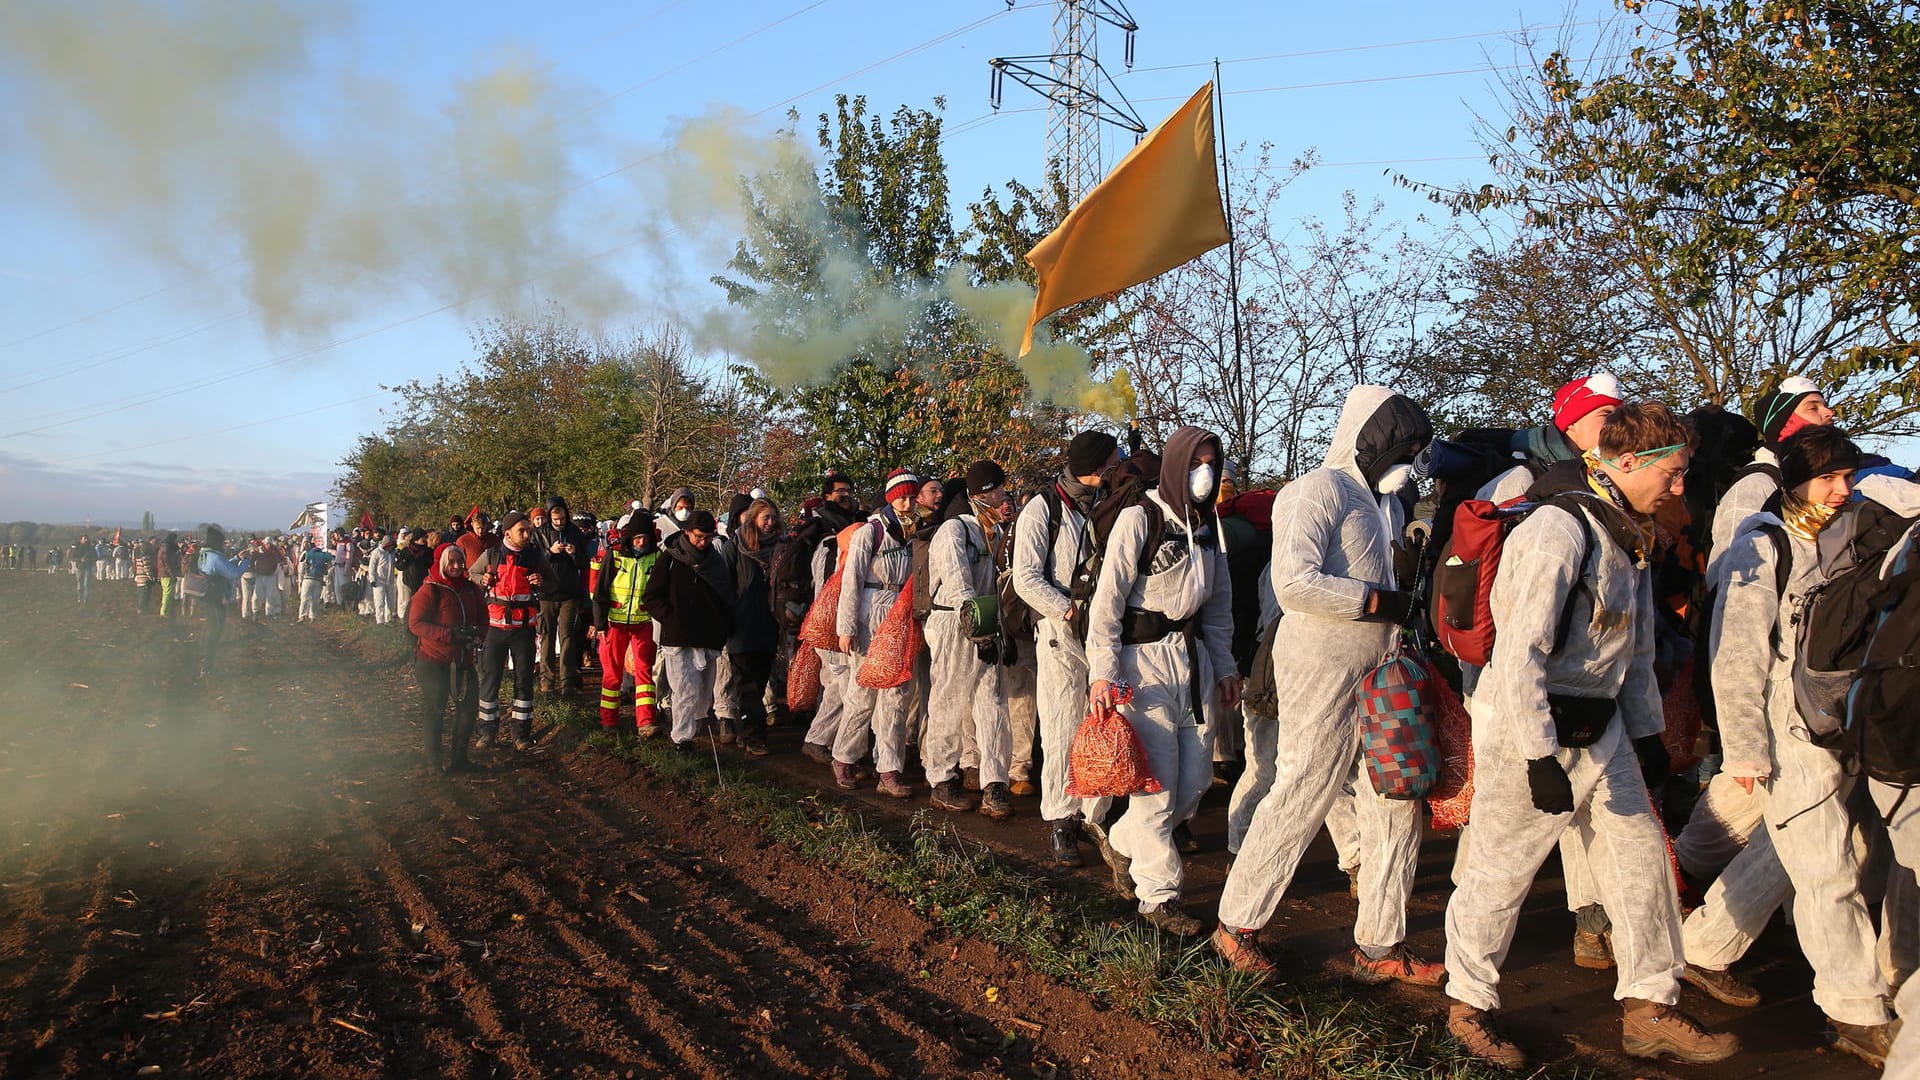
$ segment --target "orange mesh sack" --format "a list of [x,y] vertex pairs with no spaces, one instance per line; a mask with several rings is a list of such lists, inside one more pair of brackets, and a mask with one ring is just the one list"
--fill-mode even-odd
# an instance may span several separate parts
[[835,570],[820,589],[805,615],[797,638],[802,644],[832,651],[840,651],[837,631],[837,610],[842,581],[842,571]]
[[909,575],[880,625],[873,633],[866,656],[857,674],[858,686],[874,689],[893,689],[906,683],[913,676],[913,665],[925,641],[918,621],[912,615],[912,597],[913,576]]
[[1695,658],[1690,657],[1675,676],[1671,686],[1662,699],[1665,725],[1661,738],[1670,760],[1670,772],[1675,775],[1685,772],[1699,763],[1696,746],[1703,720],[1694,677]]
[[788,709],[795,712],[803,712],[813,708],[817,704],[822,687],[821,673],[822,661],[815,648],[802,644],[797,647],[789,664],[787,674],[786,697]]
[[1434,828],[1444,830],[1461,828],[1467,821],[1474,788],[1470,717],[1460,696],[1446,680],[1429,666],[1430,682],[1436,693],[1434,737],[1441,761],[1438,779],[1427,797]]
[[1151,774],[1145,749],[1137,733],[1118,709],[1132,700],[1132,688],[1120,683],[1103,700],[1091,706],[1072,742],[1066,794],[1080,798],[1114,797],[1161,793],[1165,787]]

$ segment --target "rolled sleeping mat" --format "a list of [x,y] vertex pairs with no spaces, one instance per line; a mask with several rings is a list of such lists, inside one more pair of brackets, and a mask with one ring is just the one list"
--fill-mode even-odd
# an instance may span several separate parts
[[963,625],[969,638],[977,640],[998,636],[1000,630],[999,617],[999,596],[991,594],[969,598],[960,607]]

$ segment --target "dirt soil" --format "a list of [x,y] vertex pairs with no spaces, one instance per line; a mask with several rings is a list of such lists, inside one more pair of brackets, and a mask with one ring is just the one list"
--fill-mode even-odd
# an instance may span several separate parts
[[[1113,1011],[984,944],[953,937],[880,889],[820,870],[707,805],[603,755],[575,751],[564,732],[476,778],[448,781],[420,775],[408,672],[360,662],[312,626],[231,622],[221,675],[195,680],[201,623],[136,617],[126,583],[97,583],[92,606],[74,605],[70,576],[0,572],[0,649],[9,691],[0,702],[0,1076],[427,1076],[1217,1077],[1237,1074],[1181,1037]],[[1623,1075],[1664,1075],[1619,1058],[1610,976],[1573,968],[1565,950],[1571,928],[1550,863],[1537,886],[1508,966],[1509,1024],[1542,1057],[1575,1054]],[[1688,994],[1689,1009],[1741,1033],[1749,1051],[1720,1068],[1673,1070],[1679,1076],[1869,1077],[1865,1066],[1818,1049],[1810,974],[1777,927],[1743,965],[1768,1002],[1745,1013]],[[1267,937],[1311,965],[1343,955],[1353,907],[1323,839]],[[1068,888],[1097,894],[1099,876],[1050,870],[1032,799],[1008,823],[955,814],[964,829]],[[1414,947],[1439,956],[1451,842],[1427,844],[1412,919]],[[1222,814],[1210,807],[1196,830],[1207,849],[1188,868],[1192,906],[1210,911],[1225,873]],[[797,732],[775,731],[776,755],[756,763],[774,781],[820,788],[826,771],[794,755]],[[861,812],[897,823],[918,807],[860,794]],[[1437,996],[1403,993],[1410,1010],[1438,1014]]]

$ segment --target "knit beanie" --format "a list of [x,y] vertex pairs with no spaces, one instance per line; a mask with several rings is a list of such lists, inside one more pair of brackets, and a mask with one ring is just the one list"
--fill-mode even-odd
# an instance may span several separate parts
[[998,488],[1005,483],[1006,476],[1002,467],[991,460],[980,460],[969,466],[965,475],[966,489],[969,494],[976,496],[988,493]]
[[1563,433],[1580,420],[1597,409],[1609,406],[1618,407],[1624,399],[1620,384],[1616,377],[1608,373],[1600,373],[1589,377],[1571,380],[1557,390],[1553,398],[1552,413],[1554,427]]
[[1759,398],[1752,418],[1766,445],[1777,446],[1800,426],[1792,423],[1796,409],[1806,397],[1820,392],[1810,379],[1796,376],[1782,381],[1777,388]]
[[888,475],[884,488],[884,498],[889,502],[903,494],[910,496],[916,494],[922,482],[916,474],[907,469],[897,469]]
[[508,512],[503,519],[499,531],[503,534],[519,523],[527,520],[527,515],[516,509]]
[[1811,426],[1803,428],[1782,443],[1779,450],[1782,485],[1788,492],[1814,478],[1832,472],[1860,468],[1862,463],[1862,452],[1839,429],[1828,426]]
[[1066,453],[1068,473],[1076,477],[1096,474],[1104,467],[1119,445],[1116,436],[1096,430],[1080,432],[1068,444]]

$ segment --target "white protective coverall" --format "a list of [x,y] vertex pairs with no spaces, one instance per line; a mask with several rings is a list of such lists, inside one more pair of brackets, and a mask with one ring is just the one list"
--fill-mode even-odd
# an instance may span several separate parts
[[871,725],[875,766],[880,773],[899,772],[905,768],[905,744],[910,701],[918,681],[910,678],[899,687],[879,691],[858,685],[857,672],[874,635],[901,594],[901,590],[911,573],[911,551],[889,506],[869,518],[875,524],[857,531],[848,545],[837,612],[837,634],[854,638],[854,655],[849,657],[843,684],[844,712],[840,738],[835,741],[835,761],[853,765],[859,758],[839,756],[849,742],[849,724],[854,734]]
[[[1896,860],[1908,870],[1920,871],[1920,791],[1911,791],[1869,779],[1869,790],[1880,813],[1889,818],[1887,828]],[[1885,1063],[1883,1075],[1888,1080],[1912,1080],[1920,1075],[1920,1024],[1904,1024]],[[1895,1010],[1903,1018],[1920,1018],[1920,976],[1908,977],[1896,998]],[[1902,913],[1910,919],[1913,912],[1909,909]]]
[[[1117,516],[1090,607],[1087,652],[1090,679],[1132,685],[1134,697],[1122,710],[1146,749],[1150,771],[1164,787],[1160,794],[1134,794],[1108,834],[1112,846],[1131,861],[1131,874],[1142,913],[1179,899],[1184,864],[1171,836],[1174,826],[1190,817],[1212,780],[1212,761],[1194,694],[1212,698],[1219,677],[1237,672],[1231,653],[1231,588],[1218,525],[1211,512],[1195,511],[1198,527],[1190,530],[1156,490],[1146,496],[1160,504],[1164,522],[1161,544],[1147,557],[1148,573],[1141,573],[1142,555],[1151,538],[1147,512],[1131,506]],[[1123,628],[1130,611],[1158,612],[1170,620],[1194,620],[1189,632],[1176,631],[1156,640],[1133,644],[1123,642]]]
[[934,785],[957,777],[962,764],[965,731],[972,730],[977,748],[980,784],[1008,783],[1011,754],[1011,728],[998,664],[983,661],[974,642],[968,636],[960,606],[971,598],[995,593],[997,576],[986,535],[973,514],[959,514],[940,524],[927,551],[933,609],[925,625],[932,685],[927,703],[928,725],[921,747],[927,782]]
[[[1022,507],[1014,523],[1012,578],[1016,591],[1037,616],[1035,698],[1043,760],[1039,781],[1042,819],[1052,823],[1078,815],[1098,823],[1109,807],[1110,799],[1076,799],[1065,794],[1073,738],[1087,713],[1089,682],[1086,649],[1065,618],[1072,603],[1068,585],[1076,569],[1090,556],[1087,519],[1072,500],[1060,495],[1057,484],[1052,495],[1035,495]],[[1052,516],[1057,507],[1061,517],[1050,549],[1047,542]]]
[[[805,737],[806,742],[831,748],[837,745],[845,712],[845,698],[848,663],[846,655],[833,650],[815,649],[821,660],[821,687],[814,716]],[[836,550],[834,537],[829,536],[813,553],[810,566],[813,581],[821,588],[830,575],[829,558]],[[866,753],[864,726],[860,732],[859,747],[845,760],[856,761]]]
[[[1510,533],[1490,602],[1498,633],[1490,662],[1481,672],[1471,706],[1476,786],[1470,813],[1475,835],[1446,915],[1448,996],[1479,1009],[1499,1009],[1498,979],[1523,901],[1541,863],[1571,825],[1594,855],[1597,892],[1613,922],[1613,946],[1618,968],[1615,996],[1672,1004],[1679,1000],[1680,946],[1678,901],[1663,837],[1630,739],[1660,733],[1665,723],[1653,667],[1655,606],[1652,580],[1619,538],[1639,531],[1624,513],[1593,496],[1574,511],[1555,504],[1537,510]],[[1549,693],[1615,701],[1616,713],[1596,742],[1582,750],[1560,747],[1549,708]],[[1550,815],[1534,808],[1526,763],[1550,755],[1568,773],[1575,813]],[[1555,648],[1558,625],[1571,602],[1573,628],[1562,648]]]
[[1814,542],[1787,533],[1792,569],[1784,597],[1776,591],[1778,546],[1765,527],[1784,528],[1780,518],[1764,512],[1749,515],[1713,562],[1715,606],[1710,643],[1715,701],[1723,749],[1723,777],[1769,778],[1753,787],[1764,809],[1766,826],[1728,866],[1683,926],[1683,942],[1688,962],[1722,971],[1746,951],[1782,902],[1793,896],[1795,929],[1814,974],[1813,998],[1830,1019],[1858,1025],[1885,1024],[1887,986],[1876,955],[1876,935],[1859,886],[1861,869],[1852,844],[1847,796],[1853,782],[1839,756],[1810,742],[1796,707],[1791,675],[1796,644],[1789,617],[1810,585],[1818,563]]
[[[1257,806],[1271,788],[1277,766],[1278,724],[1277,710],[1257,710],[1243,699],[1243,770],[1233,787],[1229,800],[1227,847],[1230,853],[1238,853]],[[1262,575],[1259,582],[1260,625],[1264,631],[1280,614],[1270,575]]]
[[[1748,518],[1762,510],[1770,499],[1781,489],[1777,481],[1769,474],[1756,471],[1740,478],[1728,488],[1716,506],[1711,526],[1709,558],[1723,550],[1730,544],[1739,528]],[[1763,446],[1755,451],[1751,464],[1770,466],[1777,470],[1781,462],[1773,449]]]
[[1399,498],[1375,496],[1359,457],[1384,450],[1384,405],[1395,396],[1388,388],[1362,385],[1349,392],[1324,464],[1281,489],[1273,507],[1273,550],[1269,572],[1282,614],[1273,645],[1274,679],[1281,698],[1275,778],[1255,811],[1224,888],[1218,914],[1223,926],[1256,930],[1270,921],[1312,839],[1324,823],[1340,841],[1341,824],[1332,812],[1350,786],[1357,838],[1360,898],[1354,933],[1356,945],[1372,958],[1382,957],[1405,938],[1406,906],[1414,881],[1421,827],[1419,800],[1384,800],[1365,779],[1353,782],[1361,758],[1354,692],[1360,679],[1383,660],[1394,632],[1393,624],[1365,617],[1370,593],[1393,589],[1392,545],[1404,524]]

